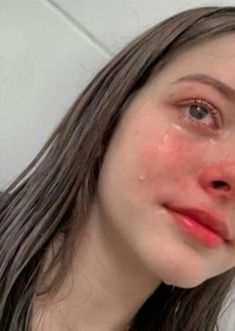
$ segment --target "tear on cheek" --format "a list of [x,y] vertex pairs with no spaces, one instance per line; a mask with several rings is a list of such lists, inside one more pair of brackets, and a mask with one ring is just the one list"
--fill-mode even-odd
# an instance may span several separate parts
[[140,173],[145,173],[146,177],[153,178],[162,174],[171,176],[173,174],[182,174],[182,172],[188,173],[190,167],[191,167],[198,162],[198,156],[194,148],[193,150],[192,141],[189,141],[182,137],[182,134],[174,133],[165,135],[164,139],[161,139],[161,142],[157,142],[157,136],[155,141],[152,141],[145,144],[139,152],[139,160],[138,158]]

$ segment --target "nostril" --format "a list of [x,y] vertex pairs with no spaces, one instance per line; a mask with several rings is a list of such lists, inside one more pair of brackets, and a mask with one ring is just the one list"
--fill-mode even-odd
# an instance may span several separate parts
[[213,181],[213,188],[222,188],[226,191],[229,191],[230,190],[230,186],[226,183],[224,181],[218,180],[217,181]]

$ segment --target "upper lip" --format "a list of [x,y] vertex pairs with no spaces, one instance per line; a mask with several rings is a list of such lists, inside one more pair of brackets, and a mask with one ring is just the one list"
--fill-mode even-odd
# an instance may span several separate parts
[[231,241],[231,237],[230,232],[226,223],[226,222],[219,218],[218,218],[210,213],[210,212],[195,208],[179,207],[177,207],[167,206],[167,208],[175,212],[182,214],[191,218],[197,222],[203,225],[217,233],[226,241]]

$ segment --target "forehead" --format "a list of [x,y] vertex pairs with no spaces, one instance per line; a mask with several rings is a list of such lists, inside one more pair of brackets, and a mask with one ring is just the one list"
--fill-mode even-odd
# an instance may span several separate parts
[[163,67],[161,71],[149,81],[149,84],[161,81],[163,84],[171,82],[184,75],[198,73],[198,72],[207,74],[223,81],[235,88],[235,32],[230,32],[204,41],[184,51],[173,58],[167,65]]

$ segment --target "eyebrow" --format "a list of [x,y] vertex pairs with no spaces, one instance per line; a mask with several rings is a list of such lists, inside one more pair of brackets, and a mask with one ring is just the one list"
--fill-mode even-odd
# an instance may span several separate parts
[[223,82],[212,77],[208,75],[199,73],[195,73],[197,74],[190,74],[182,77],[173,82],[174,83],[182,82],[183,81],[187,81],[198,82],[203,84],[208,85],[212,87],[218,91],[221,94],[227,98],[235,103],[235,89],[234,89],[227,85]]

